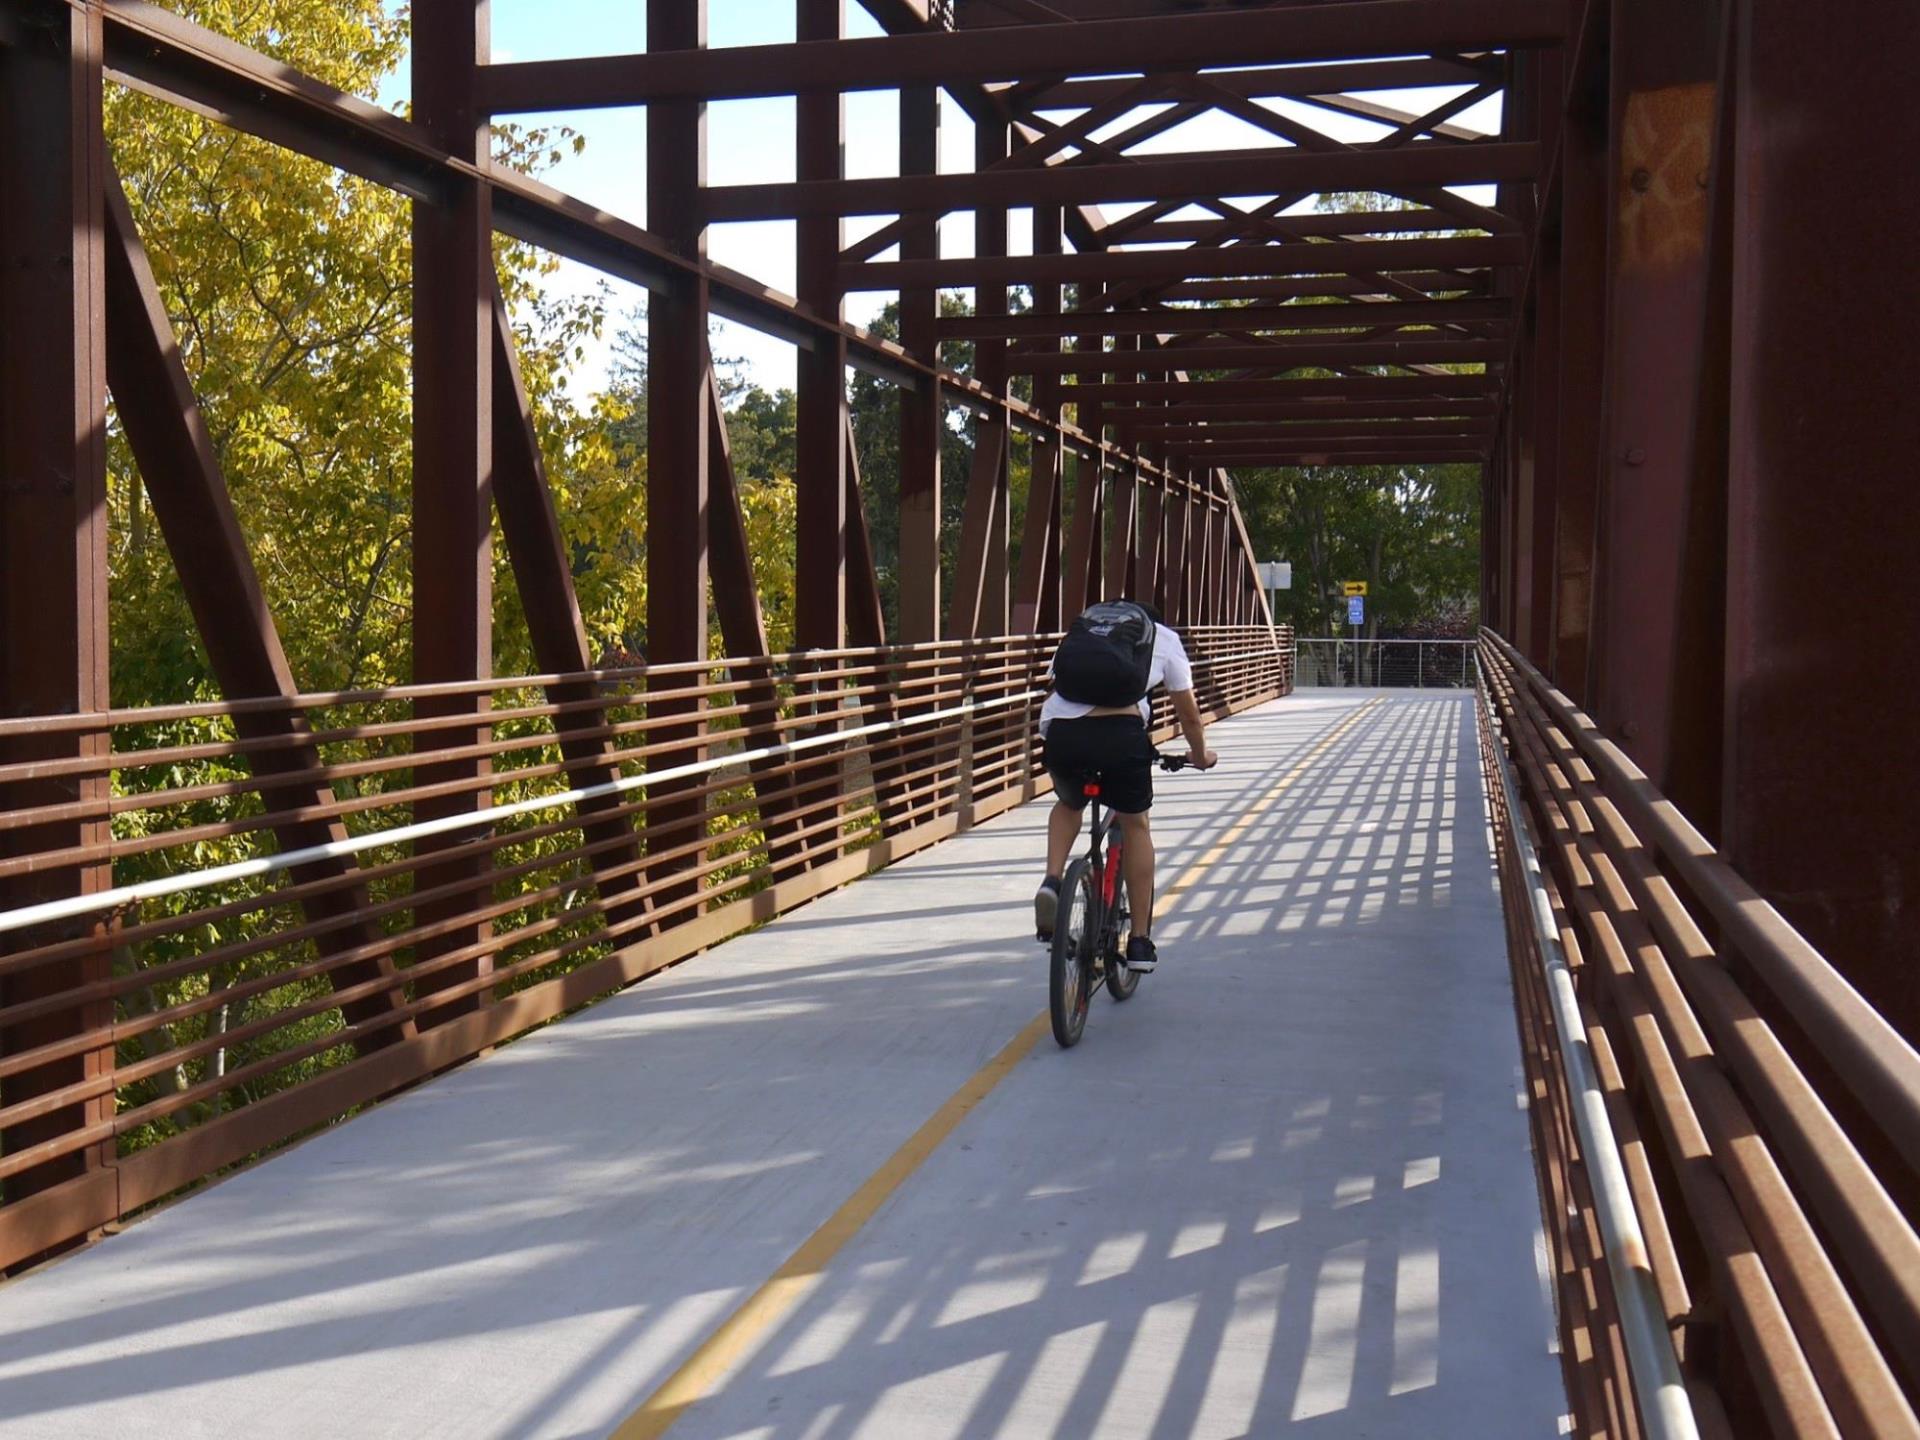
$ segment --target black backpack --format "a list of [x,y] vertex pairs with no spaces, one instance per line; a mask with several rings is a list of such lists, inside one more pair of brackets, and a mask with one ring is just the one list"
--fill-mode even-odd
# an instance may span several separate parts
[[1074,621],[1055,656],[1053,669],[1056,692],[1069,701],[1101,707],[1117,707],[1135,704],[1146,696],[1149,689],[1156,628],[1152,618],[1141,605],[1128,601],[1111,601],[1093,605]]

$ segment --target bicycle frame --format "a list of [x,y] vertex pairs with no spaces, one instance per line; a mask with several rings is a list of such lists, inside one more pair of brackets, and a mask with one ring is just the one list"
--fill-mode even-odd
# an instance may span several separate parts
[[1123,836],[1113,823],[1111,810],[1100,803],[1099,785],[1093,784],[1085,787],[1090,803],[1090,840],[1088,859],[1096,881],[1096,893],[1099,897],[1098,912],[1094,917],[1095,955],[1105,956],[1109,918],[1114,914],[1123,870]]

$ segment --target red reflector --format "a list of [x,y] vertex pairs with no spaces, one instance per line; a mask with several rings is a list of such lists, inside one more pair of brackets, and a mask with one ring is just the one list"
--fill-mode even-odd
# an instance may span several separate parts
[[1097,797],[1101,793],[1099,784],[1088,784],[1083,786],[1084,794],[1089,797]]

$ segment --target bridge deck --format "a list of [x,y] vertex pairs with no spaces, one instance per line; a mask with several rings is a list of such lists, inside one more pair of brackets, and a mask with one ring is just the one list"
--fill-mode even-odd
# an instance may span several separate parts
[[[1159,926],[1166,962],[1125,1007],[1098,997],[1081,1047],[1062,1054],[1043,1033],[911,1173],[890,1158],[1032,1023],[1044,1003],[1044,953],[1026,936],[1044,807],[1031,805],[849,888],[315,1139],[0,1292],[0,1436],[604,1436],[689,1360],[718,1387],[671,1426],[674,1437],[1311,1436],[1551,1436],[1564,1406],[1537,1248],[1539,1214],[1517,1087],[1518,1056],[1466,694],[1307,692],[1226,724],[1219,771],[1161,780],[1162,883],[1206,862]],[[879,1171],[877,1207],[820,1269],[803,1261],[729,1332],[739,1356],[696,1348]],[[1239,840],[1215,846],[1252,809]]]

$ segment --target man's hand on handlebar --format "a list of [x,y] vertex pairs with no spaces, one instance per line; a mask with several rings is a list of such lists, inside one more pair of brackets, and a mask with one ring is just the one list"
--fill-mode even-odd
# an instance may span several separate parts
[[1197,753],[1190,751],[1185,754],[1159,756],[1160,767],[1165,771],[1172,772],[1187,768],[1206,770],[1213,768],[1218,762],[1219,756],[1214,752],[1204,749]]

